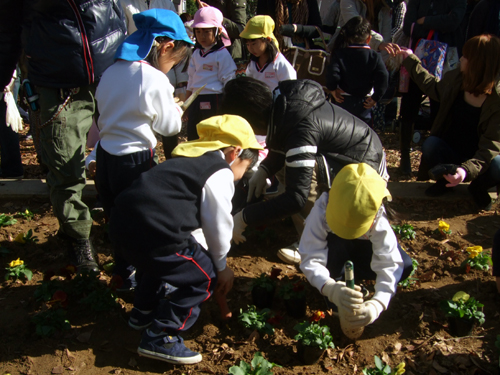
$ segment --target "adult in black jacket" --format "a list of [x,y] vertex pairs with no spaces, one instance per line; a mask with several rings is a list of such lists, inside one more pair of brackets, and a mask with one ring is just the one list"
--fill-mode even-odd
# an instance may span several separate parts
[[39,97],[36,101],[41,123],[40,134],[42,145],[42,161],[48,168],[47,181],[54,212],[59,222],[59,235],[70,243],[69,254],[72,262],[80,268],[98,270],[89,238],[92,222],[88,207],[81,201],[81,192],[85,185],[85,175],[84,164],[86,137],[96,110],[94,95],[99,78],[107,67],[112,64],[116,49],[125,37],[126,31],[123,13],[116,0],[93,2],[82,0],[59,1],[55,0],[5,0],[0,15],[0,86],[4,87],[9,81],[23,50],[27,58],[28,77]]
[[[245,241],[242,233],[247,225],[262,224],[291,215],[300,237],[304,226],[304,221],[311,209],[317,196],[330,187],[330,182],[339,170],[347,164],[364,162],[374,168],[384,179],[388,180],[385,157],[381,142],[376,133],[365,123],[341,108],[328,102],[320,85],[310,80],[292,80],[282,81],[274,92],[275,100],[263,101],[258,106],[252,96],[245,96],[245,92],[256,92],[255,87],[261,85],[258,81],[248,78],[239,78],[228,83],[225,88],[222,109],[225,113],[238,114],[245,118],[254,126],[256,117],[248,113],[253,110],[257,114],[271,113],[266,142],[269,153],[249,182],[249,199],[260,196],[266,185],[266,179],[284,170],[284,178],[281,182],[286,186],[285,192],[272,199],[247,206],[234,217],[233,241],[237,243]],[[278,251],[278,256],[284,261],[299,263],[301,257],[293,252],[294,246]],[[253,128],[258,135],[257,125]],[[242,89],[246,85],[248,90]]]

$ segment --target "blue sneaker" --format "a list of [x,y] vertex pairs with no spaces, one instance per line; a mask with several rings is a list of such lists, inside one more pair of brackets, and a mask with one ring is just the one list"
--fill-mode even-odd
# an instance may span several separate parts
[[202,361],[202,354],[192,351],[185,346],[183,339],[179,336],[160,335],[152,337],[149,330],[146,330],[143,334],[142,339],[137,351],[139,355],[146,357],[163,361],[174,364],[194,364]]
[[128,325],[132,328],[136,330],[141,330],[146,328],[150,326],[152,323],[154,319],[154,315],[155,311],[151,311],[150,313],[146,314],[142,312],[134,307],[131,311],[128,323]]

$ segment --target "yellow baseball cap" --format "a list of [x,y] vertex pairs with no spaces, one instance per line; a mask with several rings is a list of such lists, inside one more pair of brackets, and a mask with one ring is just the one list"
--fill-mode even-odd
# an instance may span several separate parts
[[264,38],[271,39],[278,49],[279,51],[279,46],[278,42],[273,33],[275,27],[275,23],[271,17],[262,15],[258,15],[251,18],[247,23],[244,29],[240,34],[240,38],[247,39],[255,39]]
[[199,139],[182,143],[177,146],[172,152],[172,156],[198,157],[208,152],[232,146],[239,146],[243,149],[252,149],[263,150],[263,148],[258,142],[251,126],[244,118],[234,115],[223,115],[221,116],[213,116],[197,124],[197,130]]
[[326,210],[326,220],[328,225],[333,232],[340,237],[346,239],[356,239],[368,232],[381,205],[384,198],[392,199],[390,193],[387,189],[387,183],[372,167],[365,163],[350,164],[342,168],[338,174],[334,178],[329,194],[329,201]]

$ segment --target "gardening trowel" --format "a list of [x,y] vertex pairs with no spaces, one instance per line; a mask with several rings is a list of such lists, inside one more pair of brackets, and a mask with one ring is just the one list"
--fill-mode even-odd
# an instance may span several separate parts
[[[343,332],[349,339],[354,340],[358,339],[362,335],[364,331],[364,327],[358,328],[352,328],[348,322],[345,318],[346,314],[350,314],[351,312],[344,309],[339,309],[339,317],[341,328]],[[345,283],[348,288],[355,289],[354,278],[354,267],[352,261],[346,261],[344,266],[345,272]]]
[[199,95],[204,88],[205,88],[206,84],[204,85],[193,92],[189,98],[180,106],[183,111],[184,114],[188,108],[194,101]]

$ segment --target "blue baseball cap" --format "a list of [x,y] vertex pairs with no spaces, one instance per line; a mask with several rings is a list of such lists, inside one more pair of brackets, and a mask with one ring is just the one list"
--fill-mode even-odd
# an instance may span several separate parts
[[174,40],[182,40],[190,44],[194,44],[189,37],[186,31],[183,23],[179,16],[174,11],[163,9],[150,9],[143,12],[133,15],[133,17],[137,30],[125,39],[123,43],[118,48],[114,58],[130,61],[137,61],[145,59],[150,51],[155,38],[160,36],[164,36]]

